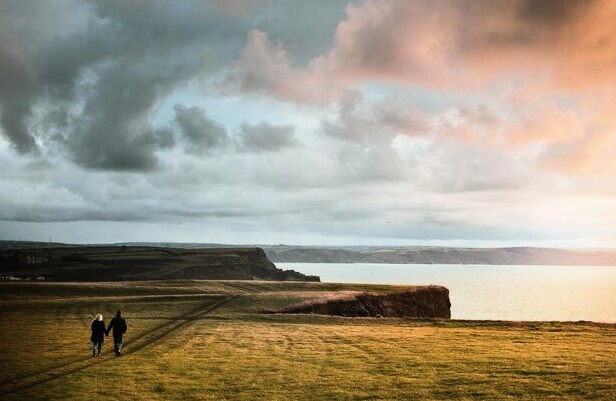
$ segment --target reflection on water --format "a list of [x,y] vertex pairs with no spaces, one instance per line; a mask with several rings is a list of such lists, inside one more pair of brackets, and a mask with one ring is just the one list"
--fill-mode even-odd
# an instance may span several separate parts
[[365,264],[317,263],[276,263],[279,268],[296,270],[305,274],[321,276],[322,282],[400,284],[424,285],[435,284],[446,286],[450,290],[453,319],[517,320],[539,320],[616,322],[616,267],[568,266],[513,266],[457,265]]

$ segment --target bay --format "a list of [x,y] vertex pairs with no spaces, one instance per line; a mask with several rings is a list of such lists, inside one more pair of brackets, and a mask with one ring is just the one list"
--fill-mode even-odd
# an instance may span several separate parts
[[279,268],[295,270],[305,274],[320,276],[322,282],[416,285],[443,285],[450,290],[452,319],[536,321],[591,321],[616,323],[616,266],[554,266],[486,265],[390,264],[338,263],[276,263]]

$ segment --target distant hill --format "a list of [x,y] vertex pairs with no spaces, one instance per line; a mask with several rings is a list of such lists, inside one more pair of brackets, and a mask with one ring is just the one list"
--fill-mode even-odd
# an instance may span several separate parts
[[577,250],[529,247],[484,248],[432,247],[381,247],[359,246],[338,247],[278,245],[237,245],[190,243],[161,243],[143,242],[121,243],[106,245],[74,245],[58,243],[15,241],[0,241],[0,250],[8,251],[25,248],[34,249],[73,248],[78,249],[108,247],[120,247],[188,250],[193,249],[226,249],[263,249],[271,262],[338,263],[385,263],[408,264],[474,264],[497,265],[573,265],[616,266],[616,250]]
[[579,265],[616,266],[616,252],[611,251],[582,251],[558,249],[525,247],[499,248],[459,248],[437,247],[369,247],[347,248],[309,247],[281,246],[264,247],[268,257],[274,262],[340,263],[381,263],[404,264],[474,264],[497,265]]
[[112,281],[145,280],[198,279],[233,280],[319,281],[318,277],[304,275],[295,271],[278,269],[266,256],[262,248],[240,248],[236,247],[192,249],[180,248],[133,246],[73,246],[62,244],[11,242],[0,242],[0,276],[6,277],[35,279],[41,276],[46,280],[61,281]]

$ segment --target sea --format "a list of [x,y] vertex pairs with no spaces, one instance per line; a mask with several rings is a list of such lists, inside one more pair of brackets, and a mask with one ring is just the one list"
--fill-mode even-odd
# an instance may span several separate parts
[[452,319],[538,321],[588,321],[616,323],[616,266],[553,266],[531,265],[458,265],[422,264],[322,263],[276,263],[278,268],[295,270],[305,274],[320,276],[323,283],[356,283],[410,285],[441,285],[447,287],[450,293]]

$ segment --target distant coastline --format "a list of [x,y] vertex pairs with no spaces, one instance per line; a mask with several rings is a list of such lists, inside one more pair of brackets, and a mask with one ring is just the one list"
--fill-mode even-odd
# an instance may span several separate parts
[[265,251],[267,258],[273,262],[292,263],[379,263],[402,264],[474,264],[497,265],[527,265],[616,266],[616,250],[582,250],[530,247],[475,248],[411,246],[413,247],[329,246],[263,245],[259,244],[244,245],[207,243],[134,242],[125,243],[80,245],[51,242],[10,241],[0,241],[0,250],[32,248],[46,248],[92,246],[133,246],[188,249],[216,248],[259,247]]
[[490,248],[418,247],[372,247],[350,248],[303,247],[285,246],[264,247],[269,259],[275,262],[334,263],[377,263],[400,264],[464,264],[487,265],[529,265],[596,266],[616,266],[616,251],[590,251],[526,247]]

